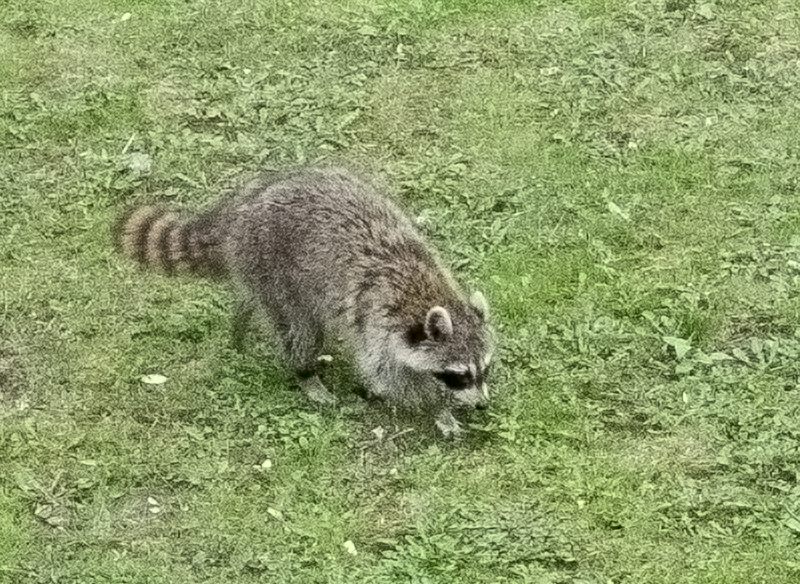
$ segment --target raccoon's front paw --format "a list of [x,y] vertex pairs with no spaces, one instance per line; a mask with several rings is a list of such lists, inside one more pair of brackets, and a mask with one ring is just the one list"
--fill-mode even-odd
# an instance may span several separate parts
[[451,439],[456,439],[464,435],[464,431],[459,423],[449,410],[444,410],[436,419],[435,423],[437,427],[442,433],[445,438]]
[[323,405],[334,405],[337,401],[334,395],[330,393],[328,389],[324,386],[318,376],[315,376],[300,380],[302,389],[306,396],[313,402]]

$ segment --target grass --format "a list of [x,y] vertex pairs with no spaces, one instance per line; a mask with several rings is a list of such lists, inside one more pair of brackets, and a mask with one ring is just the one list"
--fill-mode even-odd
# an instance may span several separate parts
[[[800,115],[800,10],[786,0],[559,1],[296,2],[10,0],[0,13],[0,582],[286,582],[789,583],[800,578],[800,294],[800,171],[796,136]],[[346,366],[336,363],[330,374],[342,405],[319,411],[304,400],[268,344],[255,338],[244,356],[228,349],[230,291],[223,286],[140,274],[116,257],[108,233],[120,209],[136,199],[162,198],[197,208],[213,200],[242,173],[331,160],[353,161],[390,184],[466,283],[486,291],[503,342],[493,407],[485,417],[473,417],[469,439],[455,445],[354,395]],[[151,372],[169,378],[163,386],[147,386],[138,380]]]

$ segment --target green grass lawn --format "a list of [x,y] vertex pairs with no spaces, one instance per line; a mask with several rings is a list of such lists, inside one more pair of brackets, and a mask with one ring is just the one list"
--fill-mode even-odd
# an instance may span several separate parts
[[[800,580],[800,9],[792,0],[507,0],[185,0],[6,0],[0,11],[0,583],[340,582],[617,584],[796,583]],[[347,366],[335,361],[328,379],[341,398],[339,407],[318,410],[304,399],[268,341],[254,334],[244,355],[229,349],[231,291],[225,286],[142,274],[116,256],[109,232],[121,209],[138,200],[159,199],[201,209],[247,172],[337,161],[356,164],[390,185],[466,284],[486,292],[502,342],[491,410],[471,420],[469,437],[455,443],[356,395]],[[140,383],[151,372],[169,378],[163,386]]]

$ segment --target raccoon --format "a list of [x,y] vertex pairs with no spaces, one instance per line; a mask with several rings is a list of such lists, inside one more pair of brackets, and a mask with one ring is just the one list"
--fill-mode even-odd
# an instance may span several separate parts
[[141,205],[125,215],[117,228],[116,239],[123,255],[140,265],[165,274],[193,274],[232,281],[242,296],[242,306],[234,318],[235,343],[241,344],[242,329],[254,310],[264,313],[282,340],[288,360],[309,400],[330,404],[336,400],[319,379],[318,360],[325,337],[344,340],[370,393],[400,406],[427,413],[446,437],[460,433],[460,426],[452,412],[459,408],[484,408],[489,398],[486,381],[493,349],[486,299],[479,291],[467,297],[412,223],[377,187],[342,168],[304,169],[284,176],[255,178],[209,211],[194,216],[159,206]]

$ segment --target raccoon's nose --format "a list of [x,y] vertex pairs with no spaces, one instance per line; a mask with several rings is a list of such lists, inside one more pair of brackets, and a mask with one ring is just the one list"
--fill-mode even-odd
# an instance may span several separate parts
[[484,382],[481,386],[481,395],[476,404],[476,409],[483,410],[487,409],[488,405],[489,397],[488,387]]

